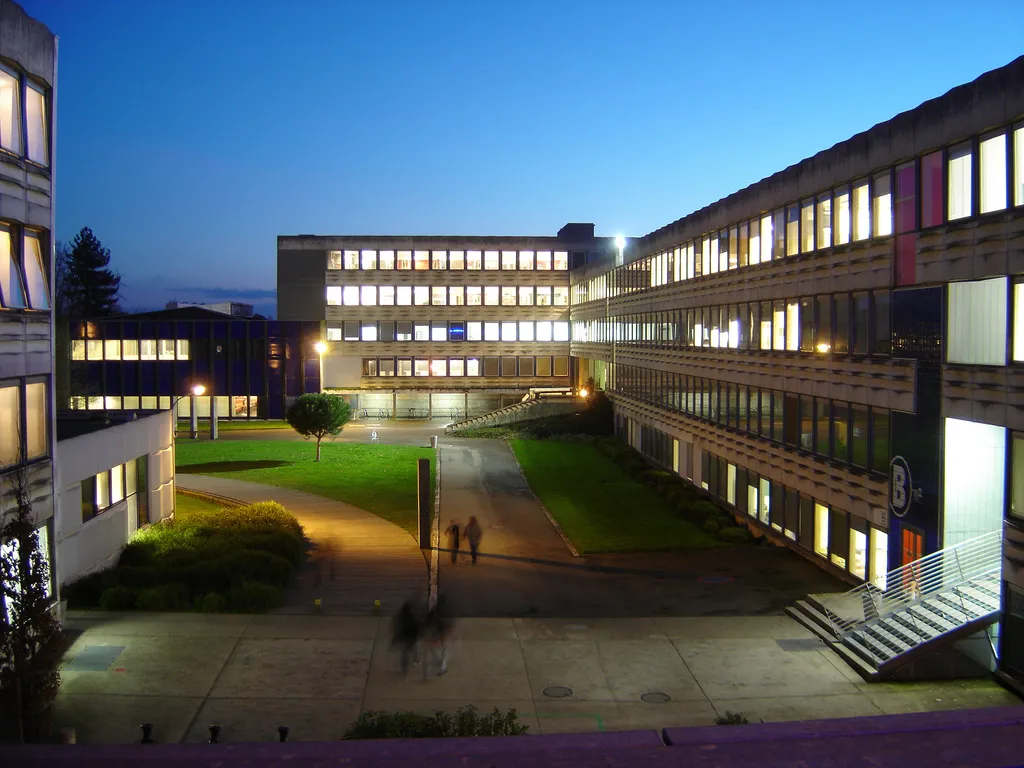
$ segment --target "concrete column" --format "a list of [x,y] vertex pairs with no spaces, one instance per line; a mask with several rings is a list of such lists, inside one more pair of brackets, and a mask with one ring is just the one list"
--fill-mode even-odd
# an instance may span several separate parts
[[418,488],[417,499],[419,531],[419,545],[421,549],[428,549],[431,545],[430,527],[431,517],[430,480],[430,460],[426,458],[417,459],[417,484]]
[[198,435],[197,399],[195,394],[190,394],[190,435],[191,439],[196,439]]
[[433,419],[432,406],[432,393],[428,393],[428,419]]
[[392,395],[392,399],[391,420],[397,420],[397,392],[393,391]]
[[464,413],[463,418],[468,418],[468,391],[464,393]]
[[211,394],[210,397],[210,439],[215,441],[218,437],[218,425],[217,404],[217,400],[215,396]]

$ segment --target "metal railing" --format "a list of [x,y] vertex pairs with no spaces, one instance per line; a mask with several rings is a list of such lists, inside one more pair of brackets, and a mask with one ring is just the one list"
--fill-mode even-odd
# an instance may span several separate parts
[[[834,632],[841,639],[866,624],[904,610],[913,604],[941,594],[945,599],[958,604],[965,616],[980,615],[978,607],[965,602],[963,594],[956,588],[966,583],[999,573],[1002,554],[1002,530],[995,530],[923,557],[886,574],[884,591],[871,580],[830,601],[825,607]],[[919,629],[928,630],[928,636],[937,634],[934,628],[921,627],[916,617],[907,613],[906,617]]]

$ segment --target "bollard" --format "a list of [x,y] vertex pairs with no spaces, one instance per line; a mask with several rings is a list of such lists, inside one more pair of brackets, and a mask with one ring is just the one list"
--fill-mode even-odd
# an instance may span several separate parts
[[212,724],[209,726],[210,738],[209,743],[215,744],[219,743],[219,738],[221,730],[221,726],[216,724]]
[[282,725],[277,728],[279,736],[279,742],[283,743],[288,741],[288,736],[290,731],[290,727]]
[[76,744],[76,729],[73,727],[65,727],[60,730],[61,742],[63,744]]
[[145,723],[140,726],[142,731],[142,744],[149,744],[154,743],[152,736],[153,729],[153,725],[149,723]]

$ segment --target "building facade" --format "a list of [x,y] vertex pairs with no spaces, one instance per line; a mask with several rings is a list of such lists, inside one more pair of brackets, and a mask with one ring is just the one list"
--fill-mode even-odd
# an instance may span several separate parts
[[150,410],[175,408],[178,416],[189,416],[192,399],[187,396],[197,384],[205,387],[205,394],[195,399],[198,416],[208,419],[214,406],[219,419],[282,419],[289,403],[301,394],[320,391],[320,361],[316,346],[322,335],[320,322],[276,321],[234,318],[199,307],[184,308],[70,323],[68,388],[71,408],[78,410]]
[[6,516],[13,508],[13,478],[23,471],[30,490],[30,501],[44,551],[52,562],[55,507],[53,487],[53,363],[51,297],[54,169],[52,131],[56,86],[57,40],[44,25],[28,16],[15,2],[0,0],[0,490],[0,515]]
[[594,375],[614,400],[618,432],[643,453],[708,490],[764,531],[851,581],[873,580],[884,590],[885,573],[927,554],[1006,527],[1001,663],[1005,671],[1024,676],[1024,148],[1024,57],[640,238],[619,269],[581,269],[572,274],[572,355],[580,360],[579,376]]
[[394,418],[457,418],[484,413],[520,399],[531,388],[570,387],[575,379],[569,345],[569,270],[611,259],[616,246],[612,238],[596,238],[592,224],[569,224],[554,237],[364,237],[282,236],[278,238],[278,313],[283,320],[318,320],[324,324],[323,389],[349,398],[358,416]]

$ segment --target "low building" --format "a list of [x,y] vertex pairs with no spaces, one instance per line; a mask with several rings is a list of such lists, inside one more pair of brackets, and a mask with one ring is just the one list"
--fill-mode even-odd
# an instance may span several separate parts
[[56,481],[60,513],[56,533],[56,578],[59,585],[70,583],[88,573],[115,565],[121,550],[135,531],[147,525],[170,517],[174,510],[174,422],[169,411],[61,413],[57,420]]
[[189,307],[196,307],[227,315],[234,317],[245,318],[251,318],[254,314],[254,306],[251,304],[236,302],[202,303],[192,302],[171,301],[166,304],[165,309],[171,310]]

